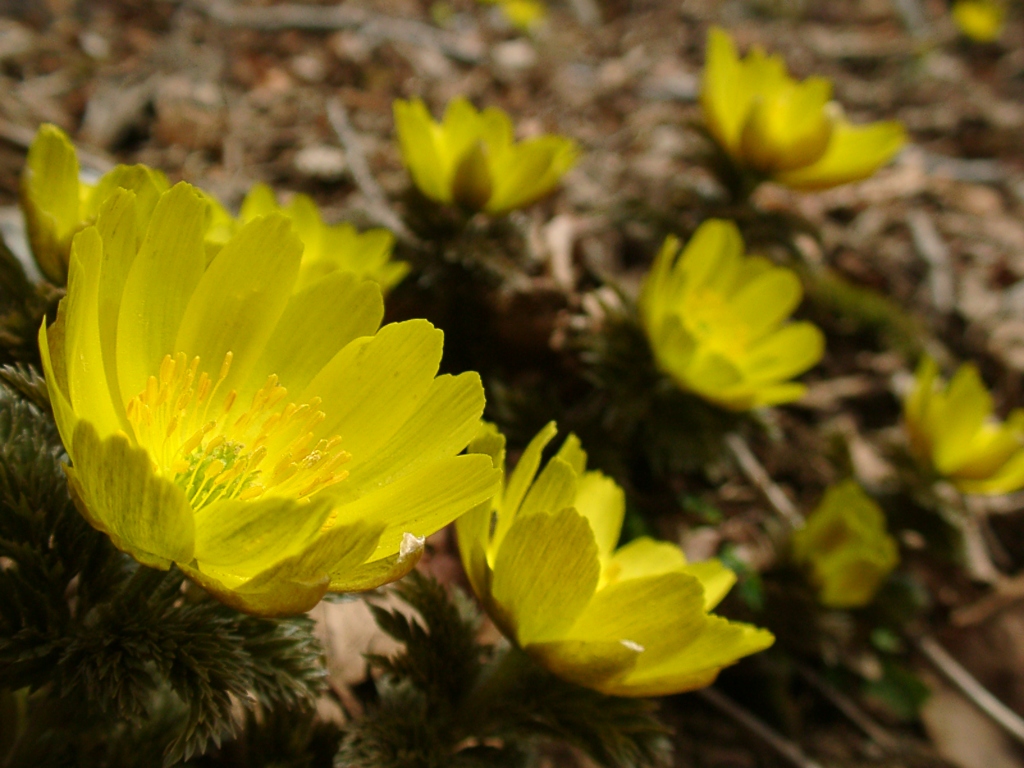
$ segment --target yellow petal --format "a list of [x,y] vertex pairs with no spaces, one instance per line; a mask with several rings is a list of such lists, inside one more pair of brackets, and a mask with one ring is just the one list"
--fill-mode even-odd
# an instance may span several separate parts
[[123,429],[126,424],[120,404],[115,405],[107,380],[101,343],[98,307],[101,263],[103,258],[103,244],[96,227],[89,227],[76,235],[72,247],[67,295],[65,299],[66,327],[65,333],[68,385],[71,405],[77,416],[92,423],[101,438]]
[[496,557],[491,594],[502,615],[492,617],[515,636],[522,646],[563,638],[593,596],[599,577],[599,565],[597,547],[587,520],[571,508],[552,514],[541,514],[517,518],[504,537]]
[[731,622],[716,616],[708,616],[703,631],[695,640],[657,665],[645,666],[643,654],[635,669],[622,680],[603,689],[605,693],[623,696],[660,696],[692,690],[711,684],[724,666],[730,665],[745,656],[764,650],[774,642],[774,636],[765,630],[741,623]]
[[649,537],[638,537],[615,551],[606,566],[604,576],[609,582],[625,581],[642,577],[657,575],[674,571],[681,571],[686,565],[685,558],[679,546],[663,541],[657,541]]
[[324,277],[292,295],[288,302],[255,367],[250,387],[260,387],[268,375],[277,374],[282,377],[282,384],[294,392],[301,392],[335,355],[350,342],[359,337],[373,335],[382,319],[384,308],[380,290],[376,284],[347,273],[335,272]]
[[422,539],[410,535],[404,539],[399,552],[384,558],[367,562],[353,567],[347,566],[339,567],[332,571],[329,592],[361,592],[371,590],[400,579],[412,571],[424,553],[424,543]]
[[320,426],[320,434],[326,436],[341,435],[344,441],[344,448],[355,457],[363,458],[387,441],[418,407],[431,386],[439,365],[444,335],[425,320],[412,320],[385,326],[371,339],[357,339],[338,352],[312,380],[297,402],[308,402],[315,397],[322,398],[326,421]]
[[744,166],[765,173],[785,172],[805,167],[820,159],[827,149],[833,129],[833,121],[824,108],[831,97],[832,83],[822,78],[810,78],[800,83],[793,82],[773,94],[755,100],[741,132],[740,149]]
[[906,131],[899,122],[879,122],[856,127],[844,121],[836,121],[830,142],[823,156],[811,165],[792,171],[775,174],[775,180],[792,188],[804,190],[819,190],[867,178],[891,160],[902,148],[906,142]]
[[[44,318],[37,336],[42,364],[50,403],[62,442],[69,455],[73,455],[74,445],[74,432],[78,421],[67,395],[67,382],[64,370],[64,320],[62,311],[58,307],[58,316],[54,324],[47,329]],[[51,344],[54,350],[51,354]]]
[[736,574],[716,559],[711,559],[706,561],[688,564],[681,570],[687,574],[693,576],[699,580],[704,590],[704,607],[707,612],[714,609],[724,598],[736,582]]
[[[162,172],[141,164],[134,165],[119,165],[109,172],[103,175],[95,187],[90,192],[81,213],[83,221],[91,221],[98,213],[105,201],[119,189],[128,190],[135,193],[136,212],[143,227],[147,224],[158,201],[160,196],[170,188],[168,180]],[[141,243],[135,243],[136,249]]]
[[566,462],[577,476],[582,478],[586,470],[587,454],[582,448],[579,438],[574,434],[570,433],[558,451],[556,457]]
[[549,194],[557,185],[562,177],[577,161],[579,150],[575,142],[565,137],[549,135],[526,141],[513,147],[507,155],[506,161],[493,167],[491,172],[494,179],[494,190],[486,206],[487,212],[498,213],[526,206]]
[[505,490],[499,506],[500,511],[492,538],[492,547],[498,546],[513,523],[524,498],[533,482],[541,461],[543,450],[557,433],[557,425],[550,421],[531,441],[521,455],[515,468],[505,481]]
[[780,268],[771,268],[750,281],[731,297],[729,303],[736,320],[748,329],[749,337],[752,341],[761,338],[771,330],[777,327],[790,316],[800,301],[803,291],[799,278],[792,270]]
[[424,464],[455,455],[465,448],[479,428],[479,422],[484,406],[484,390],[478,374],[468,372],[455,377],[446,374],[435,379],[420,406],[386,443],[374,450],[372,454],[355,457],[346,466],[351,475],[345,484],[355,492],[362,493],[373,487],[379,487]]
[[71,239],[80,225],[80,199],[79,166],[76,150],[64,132],[52,124],[43,124],[30,145],[21,185],[22,206],[26,217],[26,227],[33,254],[44,275],[57,284],[63,284],[67,273],[67,262]]
[[735,222],[713,219],[702,223],[685,247],[674,275],[672,293],[683,298],[683,308],[688,297],[706,288],[724,288],[732,283],[741,265],[744,249],[742,237]]
[[380,559],[398,552],[405,536],[426,537],[443,528],[471,508],[495,494],[501,474],[492,467],[489,458],[478,455],[449,457],[427,464],[356,500],[338,508],[338,525],[360,520],[386,525],[372,559]]
[[246,223],[260,216],[264,216],[279,211],[275,195],[271,187],[261,182],[252,186],[243,201],[239,213],[240,222]]
[[969,459],[972,440],[985,421],[993,413],[993,402],[974,364],[967,363],[961,366],[954,375],[947,388],[943,398],[944,404],[941,414],[935,414],[942,422],[936,424],[937,438],[933,452],[933,459],[936,467],[943,475],[954,472]]
[[612,479],[597,471],[586,472],[581,477],[573,506],[590,522],[602,560],[610,555],[618,542],[625,513],[625,494],[621,487]]
[[144,449],[133,446],[122,433],[101,439],[93,425],[80,420],[75,428],[73,464],[67,472],[82,502],[88,509],[91,522],[109,535],[115,546],[147,565],[166,569],[172,562],[187,563],[193,559],[194,527],[193,513],[183,493],[175,484],[155,474],[148,454]]
[[186,183],[180,183],[162,195],[155,209],[142,245],[128,272],[119,311],[117,330],[117,365],[121,395],[129,398],[142,391],[149,376],[155,372],[165,355],[174,353],[174,342],[188,302],[205,269],[205,249],[203,240],[207,219],[207,206],[202,196]]
[[358,567],[375,545],[379,529],[363,523],[356,523],[344,528],[336,528],[319,537],[304,551],[286,559],[235,589],[229,588],[217,579],[188,566],[182,568],[190,577],[223,602],[244,612],[266,616],[282,616],[299,614],[308,611],[318,603],[330,585],[332,569],[346,570]]
[[293,498],[267,497],[249,501],[229,499],[207,505],[195,513],[195,545],[194,556],[200,570],[233,589],[284,559],[304,550],[320,532],[332,509],[332,500],[321,496],[303,504]]
[[999,0],[957,0],[954,4],[952,10],[952,17],[956,25],[962,33],[976,42],[987,43],[997,40],[1003,32],[1005,16],[1005,8]]
[[784,326],[751,348],[744,362],[745,371],[750,378],[762,382],[781,381],[804,372],[818,363],[824,354],[824,333],[810,322],[796,322]]
[[303,247],[284,216],[273,214],[248,222],[220,251],[196,286],[182,318],[175,342],[169,353],[184,352],[189,356],[198,356],[210,372],[218,370],[228,352],[233,354],[232,365],[222,386],[226,392],[246,381],[286,307],[298,272]]
[[643,651],[642,647],[634,643],[615,640],[586,640],[572,639],[532,643],[525,649],[540,665],[560,678],[579,685],[599,689],[610,679],[624,677],[632,670]]
[[393,106],[395,124],[404,162],[417,187],[429,198],[439,202],[451,203],[451,193],[449,184],[450,168],[435,135],[435,125],[424,103],[419,98],[408,102],[396,99]]
[[527,494],[519,510],[519,517],[541,513],[553,513],[572,505],[576,495],[578,480],[576,473],[568,463],[557,457],[553,457],[541,472]]
[[738,155],[741,131],[749,113],[751,96],[742,86],[742,73],[740,60],[734,42],[727,32],[718,27],[712,27],[708,32],[705,67],[703,73],[700,100],[708,130],[723,149],[733,155]]
[[113,191],[102,204],[97,214],[96,227],[102,242],[102,259],[98,289],[98,329],[102,351],[102,358],[111,398],[120,410],[126,398],[122,397],[117,370],[117,328],[120,306],[126,279],[140,244],[140,207],[147,204],[140,203],[135,192],[121,188]]
[[706,622],[703,589],[697,578],[678,572],[668,572],[614,583],[599,589],[567,634],[567,639],[598,641],[614,641],[639,646],[644,649],[637,660],[637,668],[659,664],[696,639],[702,631]]

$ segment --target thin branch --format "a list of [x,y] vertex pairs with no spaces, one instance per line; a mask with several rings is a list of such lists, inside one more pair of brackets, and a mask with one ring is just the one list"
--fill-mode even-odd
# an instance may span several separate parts
[[796,668],[801,676],[877,745],[887,751],[895,751],[898,747],[898,742],[880,725],[876,722],[851,699],[832,685],[814,670],[803,664],[798,664]]
[[1020,742],[1024,744],[1024,719],[1004,704],[990,692],[957,661],[931,636],[926,635],[916,640],[917,647],[930,662],[952,683],[982,711]]
[[695,693],[762,740],[784,758],[797,768],[822,768],[821,764],[807,756],[799,746],[785,738],[754,715],[714,688],[706,688]]
[[725,435],[725,443],[732,453],[744,475],[759,489],[778,514],[794,529],[802,528],[804,524],[803,518],[794,504],[784,492],[772,479],[751,450],[742,436],[735,432]]
[[933,306],[940,314],[946,314],[954,309],[956,300],[952,265],[948,247],[937,230],[931,217],[924,210],[915,210],[907,215],[907,222],[915,249],[919,255],[928,265],[928,284]]
[[390,229],[399,237],[409,243],[415,244],[419,241],[390,206],[384,192],[371,172],[358,138],[349,120],[347,111],[341,101],[335,97],[327,101],[326,110],[329,121],[344,149],[349,168],[356,183],[366,199],[370,215]]
[[395,18],[373,13],[364,9],[344,4],[321,6],[284,4],[267,7],[250,7],[238,6],[228,0],[193,0],[192,6],[224,26],[253,29],[262,31],[299,30],[322,32],[356,28],[367,37],[396,42],[401,42],[438,49],[453,59],[466,63],[478,63],[484,55],[483,46],[476,41],[414,20]]
[[994,591],[972,603],[957,609],[952,614],[951,619],[953,624],[961,627],[979,624],[1014,603],[1024,599],[1024,573],[994,583]]

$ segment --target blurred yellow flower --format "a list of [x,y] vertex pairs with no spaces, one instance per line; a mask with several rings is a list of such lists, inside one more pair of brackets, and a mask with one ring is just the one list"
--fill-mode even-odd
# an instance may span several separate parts
[[443,334],[422,320],[378,327],[384,309],[378,285],[338,270],[294,293],[303,247],[286,218],[276,213],[245,223],[208,262],[205,243],[210,208],[202,194],[183,182],[161,195],[147,223],[138,218],[135,193],[117,189],[100,207],[95,225],[80,231],[72,243],[68,290],[53,325],[40,329],[40,350],[56,422],[72,464],[66,471],[80,510],[94,527],[108,534],[115,545],[146,565],[165,569],[173,563],[225,603],[256,614],[277,615],[308,611],[326,591],[365,590],[402,576],[418,560],[422,539],[494,493],[500,476],[485,456],[456,456],[474,436],[485,399],[477,373],[437,376]]
[[546,17],[547,11],[546,5],[539,0],[480,0],[483,4],[498,5],[508,22],[518,29],[524,32],[529,32]]
[[27,236],[35,259],[45,277],[59,286],[66,281],[72,239],[77,232],[94,221],[101,203],[118,187],[134,190],[140,215],[146,216],[156,204],[157,197],[169,187],[166,177],[160,172],[142,165],[119,165],[105,175],[94,185],[80,181],[80,169],[76,149],[66,134],[54,124],[44,124],[39,129],[30,146],[21,181],[20,200],[26,223]]
[[882,582],[899,562],[898,545],[887,531],[883,512],[855,481],[849,480],[828,489],[818,507],[809,517],[804,528],[795,532],[792,539],[794,560],[809,570],[811,580],[818,590],[821,603],[829,607],[842,608],[861,607],[870,603]]
[[680,243],[674,236],[667,238],[642,287],[639,303],[640,313],[657,364],[683,388],[726,408],[736,411],[797,400],[805,392],[805,386],[788,380],[815,365],[824,354],[824,335],[810,322],[785,322],[801,300],[802,286],[794,272],[759,257],[745,257],[741,235],[734,223],[713,219],[701,225],[679,257]]
[[904,422],[911,449],[915,456],[939,475],[948,479],[961,490],[968,493],[995,494],[1008,493],[1024,488],[1024,409],[1014,409],[1004,423],[994,417],[993,401],[974,364],[962,364],[946,387],[940,379],[935,361],[927,357],[921,361],[916,374],[915,386],[904,401]]
[[832,83],[817,76],[799,82],[788,75],[783,60],[756,47],[742,60],[730,35],[718,27],[709,31],[706,59],[700,98],[706,124],[712,137],[738,168],[797,189],[822,189],[866,178],[891,160],[906,142],[905,130],[899,122],[879,122],[856,127],[847,121],[838,105],[831,101]]
[[995,41],[1001,36],[1005,21],[1005,5],[999,0],[957,0],[954,4],[952,10],[952,17],[956,25],[963,34],[977,42],[985,43]]
[[265,184],[256,184],[248,193],[241,206],[239,221],[245,224],[256,217],[276,212],[289,218],[304,246],[303,259],[295,289],[300,289],[326,274],[338,270],[376,281],[385,293],[396,285],[409,271],[409,263],[390,260],[395,237],[387,229],[373,229],[360,233],[348,222],[330,226],[324,222],[316,205],[308,195],[296,194],[286,206],[277,205],[273,190]]
[[465,98],[456,98],[447,105],[442,123],[435,123],[421,99],[394,101],[394,116],[403,159],[416,185],[425,196],[438,202],[459,205],[467,209],[497,214],[528,205],[551,192],[562,177],[576,162],[579,150],[571,138],[555,135],[545,135],[515,143],[512,121],[504,111],[491,107],[479,112]]
[[[775,638],[765,630],[709,614],[733,585],[736,577],[717,560],[688,565],[678,546],[641,537],[616,550],[626,505],[622,489],[600,472],[586,470],[586,455],[572,434],[538,475],[542,451],[558,430],[550,423],[530,443],[498,495],[456,521],[461,556],[473,589],[499,628],[536,661],[562,679],[612,695],[631,696],[667,695],[710,685],[722,668],[770,646]],[[504,438],[488,425],[469,448],[490,455],[496,467],[504,468]]]

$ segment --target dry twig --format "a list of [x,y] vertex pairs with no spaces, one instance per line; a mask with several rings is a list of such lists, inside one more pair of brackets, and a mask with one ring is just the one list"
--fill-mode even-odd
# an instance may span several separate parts
[[416,244],[418,240],[389,205],[385,194],[371,172],[355,132],[350,123],[346,109],[339,99],[333,98],[326,103],[327,116],[343,147],[352,176],[366,199],[369,213],[407,243]]
[[806,755],[798,745],[788,740],[754,715],[712,687],[696,691],[698,695],[762,740],[784,758],[797,768],[822,768],[821,764]]
[[791,528],[796,529],[802,528],[804,524],[803,518],[793,503],[780,487],[772,479],[753,453],[742,436],[737,433],[731,433],[725,436],[726,445],[732,453],[744,475],[760,490],[767,500]]
[[932,219],[924,210],[916,209],[907,214],[907,222],[916,251],[929,266],[928,282],[932,303],[937,312],[946,314],[953,310],[955,305],[955,281],[948,247],[937,230]]
[[990,692],[957,661],[929,634],[917,639],[917,647],[936,668],[983,712],[1020,742],[1024,744],[1024,719],[1004,704]]
[[802,677],[851,721],[870,739],[879,747],[887,751],[894,751],[898,746],[898,742],[882,726],[877,723],[851,699],[836,688],[815,671],[803,664],[797,664],[797,670]]
[[347,29],[357,29],[367,38],[406,43],[438,49],[453,59],[466,63],[478,63],[484,55],[483,46],[478,41],[412,20],[395,18],[373,13],[361,8],[344,4],[327,6],[295,5],[288,4],[265,7],[240,7],[227,0],[195,0],[191,5],[224,26],[248,28],[263,31],[300,30],[325,32]]

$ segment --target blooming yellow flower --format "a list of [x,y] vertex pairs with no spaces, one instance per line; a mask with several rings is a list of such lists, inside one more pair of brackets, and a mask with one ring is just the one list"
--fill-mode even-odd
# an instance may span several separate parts
[[239,221],[245,224],[256,217],[276,212],[289,218],[304,246],[303,258],[296,289],[304,287],[329,272],[340,270],[376,281],[386,293],[408,273],[409,264],[390,260],[395,237],[386,229],[373,229],[360,233],[348,222],[330,226],[324,222],[316,205],[308,195],[296,194],[286,206],[277,205],[273,190],[265,184],[256,184],[248,193],[241,207]]
[[911,449],[917,458],[963,491],[969,493],[998,494],[1011,492],[1024,488],[1024,409],[1014,409],[1004,423],[994,417],[993,401],[974,364],[962,364],[947,386],[943,386],[935,361],[927,357],[921,361],[916,374],[915,386],[904,401],[904,422]]
[[700,98],[707,128],[715,140],[738,168],[797,189],[822,189],[866,178],[892,159],[906,141],[905,130],[899,122],[879,122],[861,126],[851,125],[831,98],[832,82],[816,76],[799,82],[788,75],[782,57],[768,55],[755,46],[744,60],[739,58],[733,39],[722,29],[713,28],[709,31],[706,62]]
[[667,238],[642,288],[639,304],[641,317],[657,364],[683,388],[728,409],[739,410],[797,400],[804,394],[805,386],[788,380],[818,363],[824,352],[824,335],[811,322],[785,322],[803,296],[800,281],[791,270],[773,265],[761,257],[745,257],[741,235],[734,223],[712,219],[701,225],[677,260],[681,243],[674,237]]
[[1002,33],[1005,20],[1005,5],[998,0],[957,0],[954,4],[952,10],[952,17],[956,25],[963,34],[975,41],[984,43],[996,41]]
[[423,102],[417,98],[411,101],[396,100],[394,104],[395,123],[404,161],[417,187],[430,199],[447,204],[455,203],[470,210],[501,213],[528,205],[551,192],[564,174],[574,165],[578,155],[577,145],[570,138],[556,135],[546,135],[516,143],[512,123],[505,111],[492,107],[479,112],[465,98],[456,98],[448,104],[442,123],[435,123]]
[[21,206],[25,217],[28,239],[35,259],[45,277],[58,285],[66,282],[71,242],[75,234],[94,220],[101,203],[118,187],[136,191],[136,205],[143,216],[155,206],[157,197],[169,187],[166,177],[160,172],[142,165],[127,166],[119,165],[105,175],[94,185],[82,182],[79,177],[80,169],[76,150],[67,135],[57,126],[45,124],[40,127],[30,147],[21,182]]
[[794,560],[809,569],[811,579],[819,591],[819,598],[823,605],[839,608],[861,607],[870,603],[882,582],[899,562],[898,545],[887,531],[883,512],[855,481],[849,480],[828,489],[820,504],[808,519],[804,528],[795,532],[792,539]]
[[[678,546],[641,537],[616,550],[626,504],[622,489],[599,471],[586,471],[586,455],[572,434],[538,475],[542,451],[558,430],[551,423],[531,441],[498,496],[456,521],[461,556],[471,585],[500,629],[530,656],[559,677],[610,695],[633,696],[665,695],[707,686],[722,668],[771,645],[774,637],[767,631],[709,614],[733,585],[736,577],[717,560],[688,565]],[[504,438],[492,427],[482,430],[469,449],[489,454],[497,467],[504,467]]]
[[338,270],[294,293],[303,247],[285,216],[273,214],[248,221],[208,262],[204,241],[210,209],[202,194],[183,182],[161,195],[148,223],[139,223],[134,192],[117,189],[100,207],[96,224],[78,233],[72,244],[68,290],[53,325],[40,330],[39,342],[51,404],[71,464],[66,471],[80,510],[94,527],[108,534],[115,545],[146,565],[167,569],[172,562],[222,601],[248,612],[272,616],[307,611],[325,592],[365,590],[401,576],[417,561],[422,539],[494,493],[500,478],[485,456],[456,456],[474,436],[485,399],[477,373],[437,376],[443,334],[423,320],[378,326],[384,309],[378,285]]

